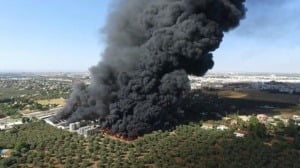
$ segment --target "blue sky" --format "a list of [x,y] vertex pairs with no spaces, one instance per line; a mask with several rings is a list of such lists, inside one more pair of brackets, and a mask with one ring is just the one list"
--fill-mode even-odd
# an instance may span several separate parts
[[[104,25],[109,9],[109,3],[113,0],[45,0],[41,1],[37,0],[0,0],[0,72],[16,71],[86,71],[91,66],[96,64],[100,59],[100,54],[106,46],[101,36],[100,29]],[[300,47],[297,45],[300,44],[300,0],[248,0],[247,5],[248,11],[246,19],[241,23],[240,27],[226,34],[220,48],[214,53],[215,57],[215,66],[213,71],[220,72],[279,72],[300,73]]]
[[88,67],[95,64],[100,58],[100,54],[104,47],[100,34],[100,29],[105,23],[106,16],[108,12],[108,0],[42,0],[0,0],[0,71],[87,71]]
[[215,53],[215,62],[216,64],[213,71],[221,72],[225,71],[230,72],[230,71],[245,72],[273,72],[296,73],[300,73],[300,45],[300,0],[247,0],[247,6],[248,10],[246,19],[242,21],[240,26],[236,29],[226,34],[220,48]]

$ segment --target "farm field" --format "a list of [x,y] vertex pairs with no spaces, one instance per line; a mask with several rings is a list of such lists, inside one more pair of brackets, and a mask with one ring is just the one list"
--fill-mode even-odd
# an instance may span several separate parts
[[62,98],[54,98],[56,99],[51,99],[37,100],[37,104],[38,103],[43,105],[56,104],[60,106],[64,106],[65,104],[65,102],[66,100]]

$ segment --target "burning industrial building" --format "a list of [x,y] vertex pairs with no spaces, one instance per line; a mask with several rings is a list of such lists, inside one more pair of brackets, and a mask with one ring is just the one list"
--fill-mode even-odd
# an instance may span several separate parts
[[99,124],[101,128],[115,134],[125,137],[133,138],[151,131],[168,127],[178,122],[185,112],[181,107],[183,96],[191,90],[188,75],[202,76],[214,65],[212,52],[218,48],[222,40],[224,33],[238,26],[240,21],[245,15],[244,0],[120,0],[115,3],[116,8],[111,11],[105,30],[107,37],[107,47],[99,63],[90,69],[92,77],[91,84],[87,86],[82,83],[76,84],[66,106],[55,116],[53,120],[66,120],[71,123],[82,120],[89,120],[100,119]]

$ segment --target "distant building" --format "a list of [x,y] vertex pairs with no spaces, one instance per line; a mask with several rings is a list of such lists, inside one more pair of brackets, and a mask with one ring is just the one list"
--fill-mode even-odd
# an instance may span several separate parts
[[296,125],[300,126],[300,116],[298,115],[293,115],[291,119],[295,122]]
[[67,121],[62,121],[58,123],[54,123],[50,120],[52,119],[45,119],[44,121],[49,124],[59,129],[64,129],[65,130],[69,129],[69,125],[65,122]]
[[237,137],[242,137],[240,138],[245,137],[245,133],[244,132],[236,131],[235,130],[234,135]]
[[7,158],[11,156],[12,152],[12,150],[8,149],[0,149],[0,157],[5,158]]
[[71,131],[75,131],[76,129],[76,124],[75,123],[71,123],[69,126],[69,130]]
[[220,125],[216,127],[218,128],[216,129],[224,131],[225,130],[230,129],[226,126],[224,125]]
[[273,116],[274,119],[283,120],[282,116],[280,115],[277,115]]
[[213,129],[213,125],[212,124],[208,124],[204,123],[201,128],[206,129],[204,130]]
[[250,117],[251,116],[246,116],[243,115],[239,116],[240,119],[245,122],[249,121]]
[[96,128],[90,128],[92,129],[88,129],[84,131],[84,136],[86,137],[94,135],[98,133],[98,129]]
[[14,126],[18,125],[22,125],[24,123],[20,120],[15,120],[17,121],[7,121],[3,123],[0,123],[0,130],[7,130],[12,129]]
[[77,129],[81,127],[81,123],[80,122],[76,122],[75,124],[76,128]]
[[80,128],[81,125],[80,122],[75,122],[77,123],[71,123],[69,126],[70,131],[74,131]]
[[292,118],[292,120],[296,121],[294,122],[300,123],[300,116],[298,115],[293,115]]
[[50,125],[56,127],[56,126],[51,120],[51,118],[48,118],[44,119],[45,122]]
[[94,135],[97,133],[98,133],[99,129],[98,127],[94,126],[87,126],[79,128],[77,132],[79,132],[77,133],[86,137]]
[[266,124],[268,120],[268,116],[264,114],[259,114],[258,116],[257,114],[257,119],[258,119],[260,123],[265,124]]

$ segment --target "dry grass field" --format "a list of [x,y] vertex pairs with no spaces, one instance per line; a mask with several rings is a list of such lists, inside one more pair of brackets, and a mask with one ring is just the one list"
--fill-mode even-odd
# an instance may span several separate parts
[[54,104],[58,104],[60,106],[64,106],[65,104],[65,99],[61,98],[56,98],[58,99],[54,99],[42,100],[37,100],[38,103],[44,105]]
[[[35,101],[40,104],[45,106],[46,105],[56,104],[60,107],[64,106],[65,104],[65,99],[61,98],[58,98],[56,99],[39,100]],[[41,110],[31,110],[28,108],[26,108],[22,110],[21,113],[24,114],[28,114],[39,111]]]
[[245,90],[241,91],[223,90],[219,90],[217,94],[221,97],[234,98],[252,100],[266,101],[273,102],[284,103],[299,104],[300,102],[300,95],[281,94],[277,94],[265,92],[257,90]]
[[300,95],[282,94],[273,93],[265,92],[257,90],[233,90],[225,89],[227,90],[206,91],[205,92],[206,94],[217,95],[222,98],[227,98],[235,100],[255,101],[268,102],[271,104],[276,103],[286,104],[289,106],[285,107],[279,107],[267,109],[253,109],[251,110],[255,113],[263,113],[270,114],[271,111],[274,114],[279,114],[283,115],[287,118],[288,118],[292,117],[290,116],[295,114],[300,116]]

